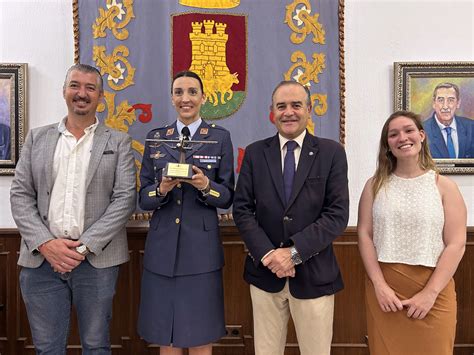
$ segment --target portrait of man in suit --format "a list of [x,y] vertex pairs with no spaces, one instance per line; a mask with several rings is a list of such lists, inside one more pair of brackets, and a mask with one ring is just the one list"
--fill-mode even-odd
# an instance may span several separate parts
[[461,103],[460,90],[458,86],[453,83],[445,82],[437,85],[433,92],[433,100],[432,105],[433,111],[432,115],[423,122],[424,129],[428,137],[429,145],[432,156],[436,159],[470,159],[474,158],[474,120],[469,118],[456,115],[456,111],[460,108]]
[[235,223],[249,251],[245,264],[244,278],[250,285],[254,325],[255,353],[283,355],[285,349],[287,326],[290,313],[294,322],[301,355],[330,354],[333,324],[334,294],[343,288],[343,281],[333,249],[332,243],[345,229],[348,221],[349,203],[346,156],[343,147],[337,142],[311,135],[306,128],[311,116],[311,102],[309,90],[297,82],[285,81],[277,85],[272,96],[271,109],[275,119],[276,135],[251,144],[246,148],[235,193],[233,212]]
[[103,80],[98,70],[88,65],[76,64],[68,70],[64,84],[63,95],[67,108],[67,114],[60,122],[30,130],[22,150],[10,191],[12,214],[22,238],[18,263],[21,267],[20,278],[21,293],[25,304],[35,349],[40,354],[65,354],[72,306],[76,309],[83,354],[110,354],[109,325],[119,266],[129,260],[125,226],[136,205],[136,184],[134,160],[131,149],[131,138],[126,134],[107,127],[96,118],[96,109],[103,96]]

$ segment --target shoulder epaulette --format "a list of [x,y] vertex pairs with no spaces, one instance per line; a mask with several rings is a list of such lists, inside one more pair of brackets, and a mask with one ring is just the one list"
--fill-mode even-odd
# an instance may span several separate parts
[[224,127],[217,125],[213,123],[209,124],[209,126],[213,129],[221,130],[226,131],[226,129]]

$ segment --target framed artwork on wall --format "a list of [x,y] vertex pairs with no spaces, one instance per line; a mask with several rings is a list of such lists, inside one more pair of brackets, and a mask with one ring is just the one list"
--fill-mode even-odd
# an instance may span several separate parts
[[0,63],[0,175],[13,175],[25,137],[26,129],[26,86],[27,64],[23,63]]
[[423,121],[423,126],[428,137],[430,150],[440,172],[450,174],[474,174],[474,62],[394,62],[394,110],[407,110],[412,111],[420,115]]

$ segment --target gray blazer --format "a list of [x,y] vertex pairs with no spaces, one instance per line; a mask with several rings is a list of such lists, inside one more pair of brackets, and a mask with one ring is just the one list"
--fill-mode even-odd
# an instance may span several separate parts
[[[103,268],[121,264],[129,260],[125,226],[136,205],[136,175],[133,155],[131,149],[131,139],[127,134],[109,128],[100,123],[95,131],[86,183],[86,191],[84,225],[84,231],[80,239],[91,251],[87,258],[94,267]],[[45,258],[36,250],[42,243],[54,238],[49,229],[48,213],[52,188],[54,182],[52,178],[54,153],[60,135],[57,123],[31,130],[22,149],[10,192],[12,214],[22,237],[18,265],[33,268],[39,267]]]

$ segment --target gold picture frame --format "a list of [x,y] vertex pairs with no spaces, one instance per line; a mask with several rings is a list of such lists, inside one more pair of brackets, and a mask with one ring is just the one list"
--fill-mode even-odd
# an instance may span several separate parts
[[0,175],[14,175],[15,168],[25,139],[26,127],[26,99],[27,63],[0,63]]
[[[433,157],[441,173],[450,174],[474,174],[474,62],[394,62],[394,111],[403,110],[413,111],[421,116],[430,144]],[[434,90],[438,84],[453,85],[459,89],[452,92],[458,92],[457,96],[458,107],[453,109],[457,126],[456,151],[458,157],[453,159],[446,156],[446,138],[443,140],[441,131],[436,122],[434,110]]]

